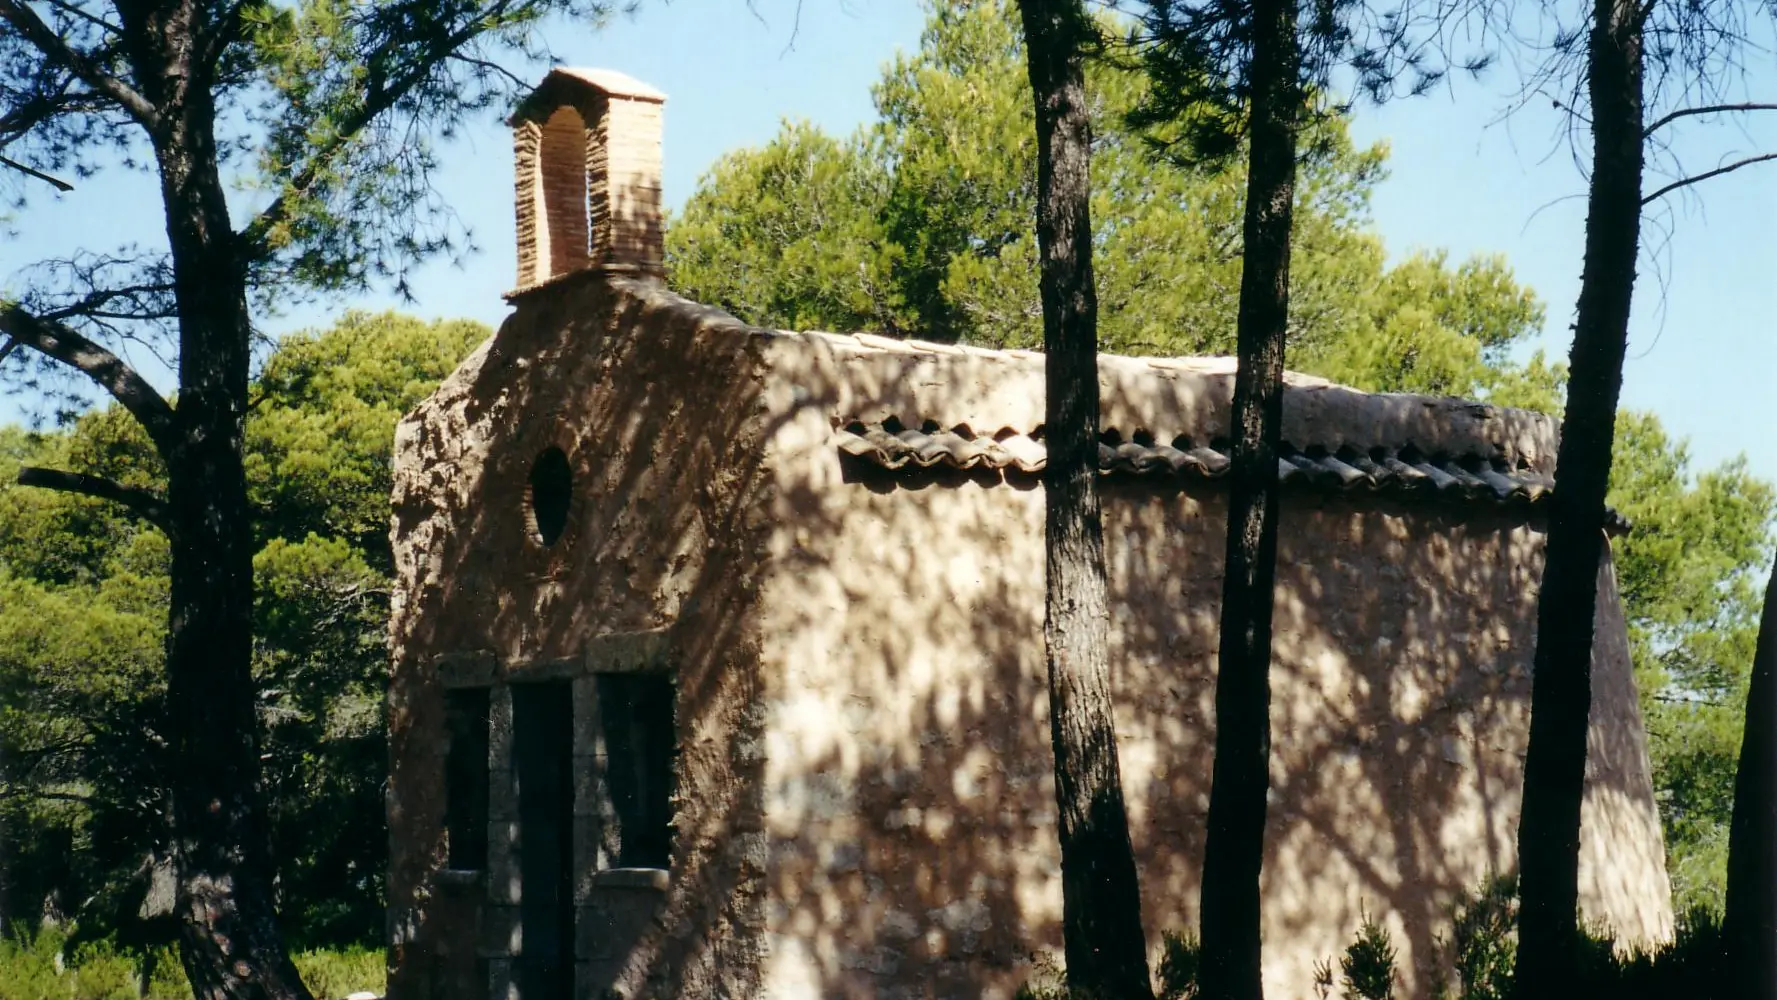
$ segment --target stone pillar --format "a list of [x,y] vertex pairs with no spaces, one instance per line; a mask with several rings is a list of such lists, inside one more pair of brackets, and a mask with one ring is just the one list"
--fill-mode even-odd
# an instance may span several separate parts
[[511,689],[504,685],[495,685],[489,693],[489,808],[487,898],[489,905],[517,905],[521,900],[521,883],[518,861],[519,834],[517,805],[518,791],[513,748],[513,718]]
[[489,692],[489,825],[485,899],[478,915],[476,940],[477,956],[486,966],[488,1000],[517,1000],[518,993],[514,973],[514,957],[522,952],[521,889],[516,773],[514,768],[512,699],[510,687],[495,684]]
[[574,742],[574,880],[576,905],[584,905],[589,897],[595,874],[616,864],[617,854],[615,839],[617,828],[613,805],[605,781],[607,757],[601,724],[597,676],[588,674],[572,681]]

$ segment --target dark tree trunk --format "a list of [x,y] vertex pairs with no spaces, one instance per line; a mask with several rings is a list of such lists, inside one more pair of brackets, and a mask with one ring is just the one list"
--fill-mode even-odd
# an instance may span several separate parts
[[219,172],[213,125],[216,117],[205,70],[192,64],[192,9],[174,3],[146,18],[141,36],[151,40],[138,55],[149,94],[165,119],[154,140],[174,275],[180,342],[175,434],[166,455],[171,546],[169,627],[166,658],[177,890],[175,905],[182,963],[198,1000],[308,1000],[309,996],[286,952],[275,909],[272,856],[261,796],[255,690],[252,677],[253,543],[243,459],[251,338],[244,266],[238,253]]
[[1728,862],[1724,926],[1728,982],[1734,985],[1727,995],[1754,997],[1777,997],[1777,569],[1774,565],[1765,597],[1746,707],[1742,747],[1737,770]]
[[1151,998],[1138,882],[1120,780],[1108,661],[1108,607],[1097,473],[1100,403],[1097,373],[1096,310],[1089,214],[1089,124],[1082,68],[1083,50],[1094,28],[1078,0],[1022,0],[1029,77],[1034,91],[1038,145],[1038,229],[1046,360],[1046,567],[1045,638],[1063,882],[1065,954],[1069,987],[1104,998]]
[[1295,0],[1255,0],[1252,6],[1251,115],[1247,197],[1243,224],[1244,254],[1237,322],[1238,363],[1233,402],[1229,512],[1216,693],[1216,741],[1201,897],[1201,995],[1208,1000],[1255,1000],[1262,996],[1260,887],[1269,775],[1269,673],[1276,554],[1278,445],[1280,438],[1300,89]]
[[1595,0],[1588,64],[1594,150],[1582,278],[1543,573],[1538,604],[1531,721],[1518,840],[1521,902],[1514,997],[1567,996],[1577,987],[1578,856],[1590,699],[1590,671],[1598,574],[1605,543],[1603,529],[1614,432],[1638,252],[1643,158],[1641,14],[1636,0]]

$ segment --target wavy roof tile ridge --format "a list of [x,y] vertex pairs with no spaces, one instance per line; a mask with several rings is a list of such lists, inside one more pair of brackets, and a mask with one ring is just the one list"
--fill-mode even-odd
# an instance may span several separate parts
[[[1300,372],[1286,372],[1285,439],[1299,449],[1385,448],[1396,452],[1411,445],[1424,454],[1505,458],[1512,467],[1528,466],[1552,474],[1555,455],[1556,426],[1546,415],[1456,397],[1366,391]],[[1138,432],[1212,438],[1227,421],[1237,360],[1227,356],[1150,357],[1100,353],[1098,370],[1105,387],[1106,427],[1130,436]],[[1024,349],[994,349],[890,337],[872,333],[754,328],[755,333],[822,351],[838,359],[948,357],[963,363],[985,364],[969,377],[990,379],[993,365],[1005,363],[1008,377],[1029,378],[1044,354]],[[909,427],[931,422],[954,424],[956,415],[903,407],[897,415]],[[1004,429],[1030,434],[1041,424],[1041,414],[1019,405],[1020,415],[1005,414]],[[864,412],[831,414],[836,423],[879,420],[888,415],[874,404]],[[963,422],[979,430],[985,425],[980,412]]]

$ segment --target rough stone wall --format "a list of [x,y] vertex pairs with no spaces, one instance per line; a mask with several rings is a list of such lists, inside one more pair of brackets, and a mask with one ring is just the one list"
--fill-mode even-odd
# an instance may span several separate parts
[[[1041,645],[1041,492],[1032,480],[969,472],[892,474],[842,465],[829,437],[834,421],[853,417],[1027,430],[1040,421],[1040,358],[959,351],[932,354],[844,338],[771,335],[638,282],[590,272],[517,298],[517,314],[397,431],[390,812],[392,997],[510,997],[515,959],[522,961],[509,682],[566,678],[573,698],[577,995],[783,996],[1010,996],[1037,951],[1059,952],[1059,894]],[[1434,939],[1452,895],[1512,860],[1541,532],[1492,513],[1298,495],[1285,504],[1274,682],[1274,791],[1266,854],[1267,988],[1277,997],[1307,996],[1311,965],[1343,948],[1366,910],[1384,919],[1399,942],[1412,996],[1428,991]],[[1106,497],[1119,732],[1150,935],[1194,924],[1212,739],[1213,667],[1223,529],[1221,496],[1113,480]],[[1670,933],[1667,888],[1624,632],[1606,565],[1581,878],[1588,914],[1644,941]],[[592,671],[664,667],[678,678],[677,836],[667,879],[609,871]],[[1379,400],[1306,379],[1286,401],[1286,435],[1294,444],[1418,444],[1428,452],[1477,450],[1545,471],[1554,459],[1551,427],[1518,413],[1405,397]],[[491,685],[490,861],[487,872],[449,873],[443,824],[444,688]],[[1106,424],[1163,436],[1225,423],[1227,372],[1202,363],[1106,360]],[[525,507],[533,460],[552,444],[568,454],[577,487],[561,539],[545,548]]]
[[[766,816],[771,842],[765,984],[772,997],[1011,996],[1036,950],[1060,954],[1060,895],[1042,649],[1042,492],[1035,482],[985,473],[887,473],[843,466],[826,441],[834,420],[897,413],[905,423],[1030,428],[1041,400],[1040,366],[997,359],[818,350],[786,337],[774,351],[773,411],[788,418],[776,439],[775,566],[765,591]],[[1284,503],[1273,677],[1273,787],[1264,863],[1267,994],[1307,1000],[1314,963],[1343,951],[1366,911],[1382,920],[1398,942],[1409,996],[1428,994],[1437,938],[1454,895],[1513,862],[1542,532],[1488,512],[1296,495]],[[1112,481],[1105,507],[1120,748],[1152,946],[1162,930],[1194,927],[1213,740],[1213,675],[1226,515],[1222,496]],[[1620,614],[1608,585],[1600,613],[1582,876],[1586,912],[1636,941],[1666,937],[1672,926],[1659,832]],[[1356,400],[1321,391],[1286,402],[1286,422],[1299,446],[1347,436],[1424,441],[1428,452],[1465,443],[1459,420],[1425,420],[1422,403],[1401,399],[1361,413]],[[1107,395],[1107,423],[1168,437],[1190,427],[1178,418],[1218,410],[1217,387],[1129,373],[1145,394]],[[1469,409],[1468,444],[1501,419],[1500,449],[1533,465],[1553,457],[1546,426]],[[1102,375],[1110,391],[1128,366],[1116,361]]]
[[[747,992],[744,970],[757,968],[761,858],[757,628],[751,616],[767,533],[759,498],[765,485],[756,339],[725,315],[686,303],[648,283],[590,273],[517,300],[515,315],[397,429],[393,534],[397,573],[388,711],[391,744],[390,991],[397,999],[505,997],[521,942],[513,906],[521,900],[511,863],[523,846],[512,812],[510,706],[507,682],[552,677],[571,681],[575,703],[576,861],[579,996],[613,983],[634,996]],[[633,668],[644,660],[667,665],[677,675],[677,832],[668,887],[597,876],[600,832],[585,782],[598,774],[589,671]],[[492,685],[489,871],[445,872],[443,695],[446,685]],[[567,453],[576,484],[565,530],[553,547],[540,544],[527,515],[528,477],[538,453],[553,445]]]

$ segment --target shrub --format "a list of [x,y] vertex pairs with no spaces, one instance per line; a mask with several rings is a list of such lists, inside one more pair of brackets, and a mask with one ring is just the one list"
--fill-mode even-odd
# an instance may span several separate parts
[[324,950],[306,951],[293,956],[293,960],[304,982],[317,1000],[338,1000],[356,992],[367,991],[383,996],[386,988],[386,965],[384,953],[380,950],[353,948],[344,950]]
[[[1162,951],[1157,969],[1158,989],[1156,1000],[1194,1000],[1197,996],[1197,981],[1200,952],[1199,944],[1194,935],[1168,931],[1163,933]],[[1031,973],[1014,995],[1014,1000],[1087,1000],[1086,995],[1068,990],[1064,970],[1048,955],[1039,954],[1033,958]]]
[[[193,994],[174,950],[165,947],[139,955],[119,948],[107,938],[70,946],[69,935],[53,928],[33,933],[21,931],[0,939],[0,1000],[186,1000]],[[299,973],[317,1000],[340,1000],[354,992],[368,991],[383,995],[387,983],[383,952],[361,948],[305,951],[292,956]]]
[[[1706,907],[1694,907],[1678,920],[1674,942],[1650,951],[1636,949],[1620,954],[1612,935],[1600,928],[1587,928],[1580,943],[1580,973],[1585,991],[1614,1000],[1663,1000],[1670,997],[1710,1000],[1717,985],[1722,944],[1718,915]],[[1455,981],[1439,983],[1433,995],[1441,1000],[1505,1000],[1509,993],[1515,961],[1517,901],[1514,879],[1499,877],[1485,881],[1474,896],[1460,900],[1455,909],[1447,959]]]
[[1162,954],[1158,969],[1159,985],[1158,1000],[1193,1000],[1198,994],[1198,978],[1200,966],[1200,943],[1194,935],[1169,931],[1163,934]]
[[[1366,913],[1363,917],[1358,935],[1339,960],[1341,1000],[1393,1000],[1397,973],[1397,957],[1389,933]],[[1332,961],[1324,959],[1315,966],[1313,981],[1316,998],[1328,1000],[1333,996],[1334,976]]]
[[1031,973],[1014,995],[1014,1000],[1069,1000],[1064,971],[1048,954],[1038,954],[1033,957]]
[[57,959],[65,942],[65,935],[47,930],[36,935],[20,932],[0,937],[0,1000],[39,1000],[67,992],[57,969]]
[[1517,900],[1515,877],[1493,876],[1483,881],[1474,896],[1460,898],[1452,910],[1452,933],[1449,942],[1449,965],[1456,982],[1439,982],[1433,996],[1458,1000],[1505,1000],[1510,991],[1512,971],[1515,965]]
[[1365,914],[1358,936],[1340,960],[1344,1000],[1392,1000],[1397,976],[1395,951],[1390,936],[1386,930]]
[[1587,990],[1623,1000],[1663,1000],[1670,997],[1687,997],[1693,1000],[1710,1000],[1720,988],[1722,941],[1719,917],[1710,907],[1696,906],[1681,916],[1676,925],[1674,941],[1651,952],[1639,949],[1619,956],[1610,937],[1589,932],[1582,955],[1584,983]]

